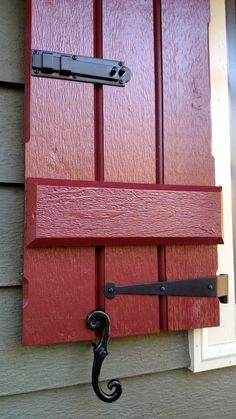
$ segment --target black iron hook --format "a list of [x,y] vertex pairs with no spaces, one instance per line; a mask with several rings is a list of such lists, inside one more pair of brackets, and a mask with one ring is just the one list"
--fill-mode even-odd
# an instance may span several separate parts
[[105,358],[108,354],[107,345],[109,337],[110,325],[110,320],[108,315],[104,312],[100,310],[95,310],[88,315],[87,320],[87,326],[92,330],[102,330],[101,338],[98,344],[92,343],[94,355],[94,359],[92,371],[92,383],[94,391],[99,399],[105,402],[111,403],[117,400],[121,395],[122,391],[121,382],[115,379],[110,380],[107,385],[108,389],[112,391],[112,393],[105,393],[101,388],[99,382],[99,378],[102,365]]

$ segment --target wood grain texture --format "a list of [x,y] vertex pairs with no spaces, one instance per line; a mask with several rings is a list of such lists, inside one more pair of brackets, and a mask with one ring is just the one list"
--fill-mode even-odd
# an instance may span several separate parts
[[[26,138],[29,142],[26,146],[26,176],[44,177],[53,178],[94,179],[94,149],[93,126],[93,86],[88,84],[32,77],[28,74],[30,78],[30,138]],[[82,1],[78,4],[75,0],[66,1],[61,0],[56,4],[46,1],[40,2],[32,0],[31,27],[31,36],[26,54],[30,54],[30,48],[65,52],[91,56],[93,52],[93,20],[92,1]],[[69,32],[67,25],[71,26]],[[29,10],[30,0],[27,9]]]
[[[209,83],[208,48],[209,2],[204,0],[196,2],[192,0],[185,0],[178,2],[171,0],[162,0],[162,7],[163,76],[164,172],[164,179],[165,183],[192,185],[214,185],[214,162],[211,152],[210,88]],[[166,278],[199,277],[203,275],[215,275],[217,264],[216,250],[214,246],[182,247],[166,247],[165,259],[166,265]],[[205,299],[168,298],[167,315],[164,326],[170,330],[188,329],[218,325],[219,320],[219,302]]]
[[0,81],[6,81],[16,83],[24,83],[24,41],[25,21],[24,17],[25,13],[25,0],[1,0],[0,5],[1,10],[0,17],[0,49],[1,53],[0,58]]
[[20,284],[22,277],[22,270],[23,224],[23,188],[19,187],[1,186],[0,189],[0,286],[11,286]]
[[[93,358],[92,350],[90,344],[84,342],[32,347],[25,347],[21,345],[21,303],[22,297],[20,288],[1,288],[0,293],[0,363],[1,367],[0,382],[0,396],[6,395],[44,390],[48,388],[58,388],[91,382],[91,373]],[[103,379],[108,379],[117,375],[124,377],[180,368],[189,365],[187,334],[183,333],[176,333],[168,334],[162,333],[158,335],[133,337],[118,339],[114,339],[109,342],[109,355],[106,360],[102,375]]]
[[[32,77],[30,73],[30,49],[37,49],[72,53],[91,56],[93,52],[93,1],[62,0],[55,2],[28,0],[27,5],[26,90],[25,125],[25,177],[84,179],[94,180],[93,86],[81,83],[71,83],[65,80],[55,80]],[[64,252],[60,249],[42,249],[38,251],[25,250],[24,267],[24,284],[23,339],[26,344],[47,343],[83,339],[94,336],[92,332],[87,329],[85,321],[87,313],[95,307],[95,253],[93,248],[81,249],[75,248]],[[45,329],[45,341],[43,337],[45,324],[49,326]]]
[[163,49],[163,98],[164,120],[164,156],[165,172],[164,177],[165,183],[170,183],[190,185],[214,185],[214,161],[211,151],[210,89],[209,78],[208,43],[209,1],[201,0],[196,4],[195,0],[185,0],[178,2],[171,0],[163,0],[162,5],[162,23],[163,33],[162,37]]
[[115,1],[103,0],[103,30],[104,34],[103,47],[104,57],[122,59],[132,72],[132,80],[122,89],[113,89],[104,85],[104,176],[106,181],[124,182],[155,183],[156,179],[155,145],[155,109],[154,86],[154,73],[153,10],[151,1],[142,1],[128,0]]
[[[131,81],[122,89],[111,89],[104,85],[104,180],[118,182],[155,183],[156,179],[156,159],[155,152],[156,148],[155,127],[155,102],[153,19],[153,6],[152,1],[118,0],[113,1],[103,0],[103,51],[104,57],[121,59],[130,68],[133,74]],[[111,317],[113,326],[111,332],[113,336],[146,333],[154,333],[159,330],[159,305],[158,298],[151,302],[148,297],[122,297],[117,301],[105,301],[105,309]],[[134,249],[126,247],[116,249],[107,247],[105,251],[105,283],[113,278],[120,284],[129,278],[129,282],[143,281],[144,276],[146,281],[158,281],[158,276],[156,247]]]
[[23,91],[4,88],[0,88],[0,182],[7,182],[22,183],[24,179],[23,168]]
[[110,185],[102,183],[76,182],[74,186],[59,181],[49,185],[43,180],[28,179],[27,194],[26,242],[29,247],[96,245],[147,244],[222,243],[221,230],[221,197],[220,188],[200,190],[196,187],[186,191],[182,188],[162,187],[154,186],[148,189],[143,184],[126,185],[128,184]]
[[179,370],[130,378],[122,379],[123,389],[122,397],[114,404],[99,403],[92,391],[91,385],[76,386],[64,389],[52,390],[2,398],[1,403],[1,414],[3,419],[9,419],[9,411],[12,417],[17,417],[27,419],[40,419],[44,417],[52,419],[91,419],[95,417],[99,419],[120,419],[149,419],[158,418],[163,419],[216,418],[234,419],[236,407],[235,396],[236,387],[235,380],[236,367],[231,367],[205,373],[194,374],[185,370]]
[[94,283],[95,273],[95,259],[90,247],[87,248],[65,248],[58,249],[55,256],[55,249],[28,249],[24,258],[24,277],[23,286],[24,290],[23,301],[23,313],[24,319],[22,339],[24,345],[46,344],[69,341],[89,340],[93,338],[93,335],[86,325],[87,314],[95,308],[95,287]]

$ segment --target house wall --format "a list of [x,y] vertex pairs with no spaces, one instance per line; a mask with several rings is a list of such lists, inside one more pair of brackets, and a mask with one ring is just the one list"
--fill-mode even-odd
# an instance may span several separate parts
[[194,374],[187,369],[190,364],[187,333],[162,333],[158,335],[125,338],[112,340],[109,347],[110,355],[105,361],[102,379],[117,377],[121,379],[124,391],[120,400],[111,405],[101,402],[94,394],[90,384],[93,355],[89,343],[77,343],[27,348],[21,345],[21,288],[23,209],[24,188],[23,183],[23,102],[24,61],[23,57],[24,45],[24,9],[25,5],[23,0],[0,0],[0,419],[35,419],[45,417],[49,419],[130,418],[196,418],[201,417],[234,418],[236,414],[236,368],[227,368],[204,373]]

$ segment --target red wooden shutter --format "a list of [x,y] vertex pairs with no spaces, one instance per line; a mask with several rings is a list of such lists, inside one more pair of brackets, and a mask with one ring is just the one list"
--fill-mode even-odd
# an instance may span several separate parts
[[[129,284],[214,275],[216,270],[216,252],[213,244],[221,242],[220,209],[220,188],[214,188],[214,174],[210,146],[210,133],[207,36],[208,6],[206,2],[162,0],[162,6],[156,1],[90,1],[62,0],[55,2],[28,0],[27,5],[26,88],[25,126],[26,148],[26,207],[24,273],[23,342],[28,345],[92,339],[93,333],[85,327],[87,314],[95,308],[104,309],[111,318],[113,336],[155,333],[161,328],[175,330],[218,325],[218,302],[214,299],[186,298],[162,298],[159,306],[159,297],[119,295],[114,301],[105,299],[103,291],[105,283]],[[37,77],[31,75],[31,49],[51,51],[124,60],[134,73],[131,80],[124,88]]]

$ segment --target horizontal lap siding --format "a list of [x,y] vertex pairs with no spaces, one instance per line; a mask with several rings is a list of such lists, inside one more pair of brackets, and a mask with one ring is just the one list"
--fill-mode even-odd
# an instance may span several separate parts
[[179,370],[122,379],[123,393],[120,399],[113,404],[100,402],[93,393],[90,385],[84,385],[61,389],[57,389],[10,397],[5,397],[0,401],[1,413],[1,419],[17,418],[34,419],[48,418],[53,419],[151,419],[159,418],[164,419],[215,418],[234,419],[236,408],[235,394],[236,390],[236,367],[230,369],[216,370],[209,373],[200,373],[196,375],[186,370]]
[[[0,5],[0,286],[11,286],[21,284],[22,266],[22,241],[23,219],[23,117],[23,92],[24,70],[24,48],[25,4],[24,0],[1,0]],[[22,84],[22,89],[16,88],[15,83]],[[1,87],[7,83],[8,87]]]

